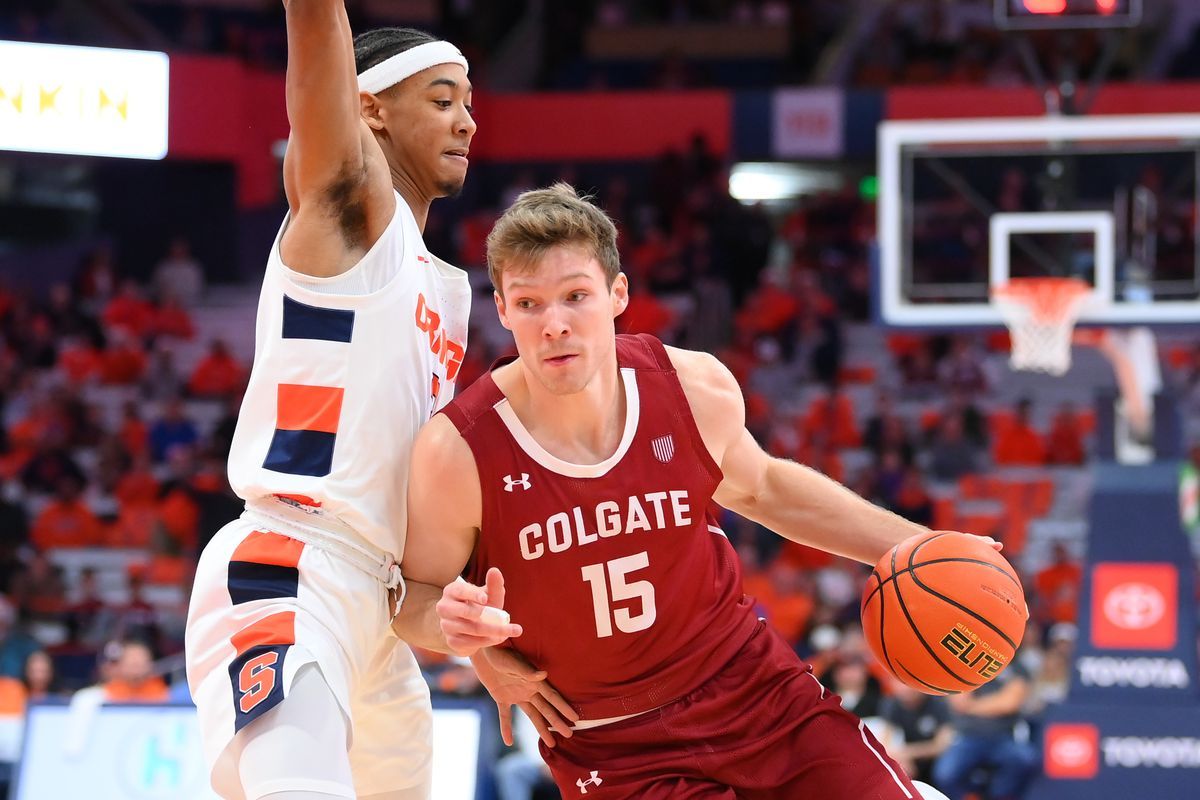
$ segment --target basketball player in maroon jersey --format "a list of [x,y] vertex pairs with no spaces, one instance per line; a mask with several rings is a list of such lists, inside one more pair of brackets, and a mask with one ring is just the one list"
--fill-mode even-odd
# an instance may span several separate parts
[[[743,590],[736,554],[708,510],[714,501],[795,541],[871,564],[897,543],[925,530],[860,498],[840,485],[799,464],[769,457],[746,430],[742,391],[728,370],[711,355],[666,347],[650,336],[615,336],[614,320],[627,305],[627,280],[619,271],[615,229],[607,216],[565,184],[523,194],[498,222],[487,243],[499,319],[513,332],[519,356],[479,380],[426,425],[415,444],[410,481],[410,526],[403,564],[412,581],[447,586],[437,605],[424,595],[410,597],[397,625],[408,640],[468,653],[496,639],[482,605],[504,606],[522,633],[507,644],[548,674],[579,715],[573,735],[542,751],[565,797],[666,799],[697,798],[907,800],[942,796],[927,787],[919,791],[859,720],[844,709],[778,635],[757,618]],[[536,696],[524,707],[548,721],[563,722],[545,700]],[[487,648],[474,657],[487,673]],[[465,568],[473,583],[455,580]]]

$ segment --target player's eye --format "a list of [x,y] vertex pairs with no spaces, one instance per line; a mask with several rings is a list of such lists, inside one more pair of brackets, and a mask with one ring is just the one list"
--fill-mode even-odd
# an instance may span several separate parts
[[569,294],[568,299],[574,302],[578,302],[581,301],[587,297],[587,293],[582,291],[577,291]]
[[471,104],[465,104],[465,109],[469,115],[474,115],[474,106]]
[[440,108],[447,109],[452,105],[452,101],[448,100],[436,100],[434,101]]
[[523,309],[531,309],[534,305],[534,301],[530,299],[524,298],[517,301],[516,304],[517,307]]

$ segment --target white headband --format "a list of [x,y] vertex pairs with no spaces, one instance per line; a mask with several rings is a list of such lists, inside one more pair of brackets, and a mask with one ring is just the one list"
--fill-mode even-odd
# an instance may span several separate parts
[[430,67],[442,64],[458,64],[468,71],[468,62],[458,48],[446,41],[436,41],[422,44],[399,53],[366,70],[358,76],[359,91],[376,94],[397,84],[407,78]]

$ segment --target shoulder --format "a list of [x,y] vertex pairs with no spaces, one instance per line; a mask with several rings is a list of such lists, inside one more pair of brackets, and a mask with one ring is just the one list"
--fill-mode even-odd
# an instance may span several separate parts
[[471,448],[450,419],[443,412],[435,415],[419,432],[413,447],[411,463],[410,485],[419,492],[432,492],[440,498],[446,491],[463,489],[473,482],[466,478],[476,476],[474,483],[478,484],[477,469]]
[[434,416],[419,432],[413,447],[409,480],[410,526],[422,524],[470,526],[478,524],[481,491],[478,471],[472,450],[451,421],[442,412]]
[[671,347],[667,347],[668,356],[675,370],[699,432],[717,463],[721,463],[723,452],[740,437],[745,423],[745,406],[741,388],[731,372],[721,361],[711,354]]
[[666,350],[694,413],[701,411],[695,404],[713,405],[727,411],[732,407],[743,408],[741,388],[728,368],[716,357],[708,353],[666,346]]
[[461,466],[465,462],[470,462],[473,466],[473,458],[468,444],[450,418],[444,413],[437,413],[420,430],[414,444],[413,455],[414,466],[419,462],[428,468],[452,468]]

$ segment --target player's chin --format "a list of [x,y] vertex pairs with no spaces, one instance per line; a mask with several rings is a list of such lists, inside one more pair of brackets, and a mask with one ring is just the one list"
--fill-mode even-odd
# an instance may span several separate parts
[[435,189],[439,198],[455,198],[461,194],[465,181],[465,176],[461,176],[456,178],[448,178],[440,180],[435,184]]
[[586,386],[587,381],[575,376],[549,376],[543,375],[543,384],[548,391],[552,394],[561,396],[575,394],[583,390]]

